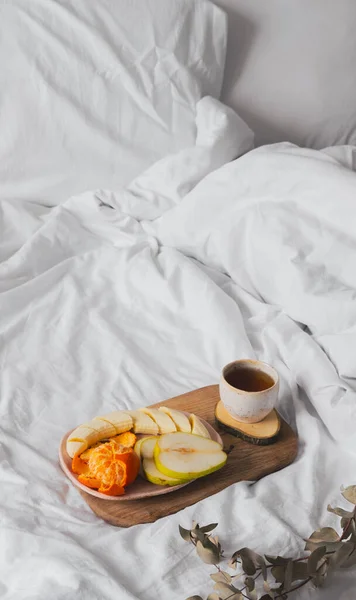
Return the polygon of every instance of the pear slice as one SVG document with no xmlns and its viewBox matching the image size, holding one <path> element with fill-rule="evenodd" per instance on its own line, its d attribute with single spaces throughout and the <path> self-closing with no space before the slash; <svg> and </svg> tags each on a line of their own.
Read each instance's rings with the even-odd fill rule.
<svg viewBox="0 0 356 600">
<path fill-rule="evenodd" d="M 141 447 L 144 440 L 148 438 L 141 438 L 137 441 L 136 442 L 134 447 L 134 451 L 140 459 L 141 457 Z"/>
<path fill-rule="evenodd" d="M 185 481 L 205 476 L 219 469 L 226 464 L 227 456 L 222 449 L 220 444 L 210 439 L 193 434 L 181 432 L 175 432 L 177 433 L 165 434 L 157 439 L 154 450 L 154 458 L 155 464 L 158 470 L 165 475 Z"/>
<path fill-rule="evenodd" d="M 173 421 L 176 426 L 177 430 L 180 431 L 190 433 L 191 431 L 191 426 L 188 418 L 183 412 L 164 406 L 160 406 L 159 409 L 162 413 L 163 412 L 168 415 Z"/>
<path fill-rule="evenodd" d="M 154 408 L 146 407 L 138 409 L 143 413 L 147 415 L 154 420 L 157 425 L 159 430 L 158 433 L 163 434 L 173 432 L 177 430 L 176 426 L 170 416 L 159 410 Z"/>
<path fill-rule="evenodd" d="M 150 482 L 156 485 L 160 485 L 173 486 L 182 484 L 182 480 L 165 475 L 158 470 L 156 466 L 153 458 L 143 458 L 143 472 L 146 479 Z"/>
<path fill-rule="evenodd" d="M 189 421 L 191 425 L 191 433 L 197 435 L 210 439 L 210 435 L 207 429 L 196 414 L 190 414 L 189 417 Z"/>
<path fill-rule="evenodd" d="M 145 437 L 143 441 L 141 447 L 141 459 L 153 459 L 154 455 L 154 450 L 158 437 L 154 436 L 150 436 L 152 437 Z"/>
</svg>

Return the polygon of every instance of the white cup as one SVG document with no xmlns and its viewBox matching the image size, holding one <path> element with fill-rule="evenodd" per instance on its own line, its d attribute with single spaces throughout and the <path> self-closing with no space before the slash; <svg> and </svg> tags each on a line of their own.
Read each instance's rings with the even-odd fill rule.
<svg viewBox="0 0 356 600">
<path fill-rule="evenodd" d="M 241 422 L 250 423 L 256 423 L 261 421 L 269 414 L 276 404 L 278 399 L 279 383 L 279 377 L 275 369 L 266 363 L 259 361 L 245 359 L 231 362 L 223 368 L 219 387 L 220 397 L 225 407 L 234 419 Z"/>
</svg>

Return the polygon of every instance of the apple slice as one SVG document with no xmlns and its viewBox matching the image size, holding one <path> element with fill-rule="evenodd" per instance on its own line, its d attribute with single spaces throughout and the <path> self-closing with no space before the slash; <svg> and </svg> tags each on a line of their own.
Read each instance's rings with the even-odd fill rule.
<svg viewBox="0 0 356 600">
<path fill-rule="evenodd" d="M 189 420 L 191 427 L 191 433 L 197 435 L 210 439 L 210 435 L 206 427 L 205 426 L 198 417 L 194 414 L 190 414 L 189 416 Z"/>
<path fill-rule="evenodd" d="M 165 475 L 185 481 L 205 476 L 219 469 L 226 464 L 227 456 L 222 449 L 220 444 L 210 439 L 193 434 L 181 432 L 175 432 L 177 433 L 165 434 L 157 438 L 154 450 L 154 458 L 155 464 L 158 470 Z"/>
<path fill-rule="evenodd" d="M 162 473 L 158 470 L 156 466 L 153 458 L 143 458 L 143 472 L 146 479 L 150 482 L 156 485 L 164 485 L 173 486 L 182 484 L 182 480 L 177 478 L 173 478 L 166 475 Z"/>
</svg>

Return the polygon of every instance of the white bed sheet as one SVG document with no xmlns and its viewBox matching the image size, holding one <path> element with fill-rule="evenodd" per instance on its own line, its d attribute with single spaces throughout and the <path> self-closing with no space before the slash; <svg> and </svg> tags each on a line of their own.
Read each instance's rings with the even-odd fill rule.
<svg viewBox="0 0 356 600">
<path fill-rule="evenodd" d="M 0 197 L 11 200 L 26 200 L 54 205 L 66 200 L 68 196 L 99 187 L 107 187 L 114 190 L 126 185 L 144 169 L 169 153 L 191 146 L 196 139 L 195 110 L 197 101 L 204 95 L 219 96 L 222 82 L 226 42 L 226 16 L 221 10 L 205 0 L 169 0 L 133 0 L 0 0 Z"/>
<path fill-rule="evenodd" d="M 97 190 L 73 197 L 54 209 L 24 202 L 1 201 L 0 286 L 0 380 L 1 407 L 0 598 L 24 600 L 107 600 L 180 600 L 195 593 L 207 593 L 208 568 L 178 536 L 178 524 L 217 521 L 226 553 L 245 545 L 267 553 L 296 554 L 303 548 L 303 539 L 321 524 L 335 525 L 334 517 L 326 512 L 326 505 L 339 499 L 339 485 L 354 483 L 355 439 L 355 414 L 354 309 L 356 242 L 354 233 L 356 174 L 328 155 L 283 144 L 260 149 L 221 168 L 221 151 L 228 162 L 237 153 L 241 121 L 215 101 L 202 102 L 198 138 L 211 142 L 165 160 L 154 185 L 155 167 L 136 181 L 135 193 Z M 282 376 L 279 410 L 299 433 L 299 456 L 293 465 L 260 481 L 240 483 L 180 513 L 154 523 L 125 530 L 117 529 L 97 520 L 58 467 L 57 448 L 63 432 L 94 415 L 116 408 L 139 407 L 217 381 L 221 367 L 232 359 L 255 355 L 274 364 Z M 352 599 L 356 576 L 352 572 L 335 577 L 323 593 L 301 590 L 298 598 Z M 163 173 L 174 173 L 171 191 Z M 187 172 L 187 156 L 196 169 Z M 146 189 L 139 181 L 151 181 Z"/>
</svg>

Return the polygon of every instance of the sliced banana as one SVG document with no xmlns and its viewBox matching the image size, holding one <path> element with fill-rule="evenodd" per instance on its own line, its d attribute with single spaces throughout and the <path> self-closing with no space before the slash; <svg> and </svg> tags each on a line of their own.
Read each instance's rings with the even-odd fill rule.
<svg viewBox="0 0 356 600">
<path fill-rule="evenodd" d="M 140 410 L 135 410 L 131 411 L 125 411 L 132 417 L 133 423 L 133 429 L 134 433 L 145 433 L 155 435 L 159 433 L 159 429 L 157 424 L 149 415 L 144 412 Z"/>
<path fill-rule="evenodd" d="M 203 437 L 210 439 L 210 435 L 207 429 L 198 417 L 194 414 L 190 414 L 189 416 L 189 420 L 191 425 L 191 433 Z"/>
<path fill-rule="evenodd" d="M 66 448 L 69 455 L 72 459 L 75 455 L 79 454 L 98 441 L 97 436 L 98 432 L 92 428 L 85 426 L 81 425 L 74 430 L 70 435 L 67 441 Z"/>
<path fill-rule="evenodd" d="M 83 427 L 87 427 L 93 429 L 97 432 L 97 441 L 112 437 L 116 435 L 116 429 L 113 424 L 98 417 L 97 417 L 89 422 L 82 425 Z"/>
<path fill-rule="evenodd" d="M 171 433 L 177 431 L 176 426 L 170 416 L 159 410 L 154 408 L 146 407 L 138 409 L 150 417 L 156 422 L 158 427 L 158 431 L 160 434 Z"/>
<path fill-rule="evenodd" d="M 87 450 L 88 446 L 87 441 L 85 440 L 78 440 L 75 439 L 71 440 L 67 440 L 66 447 L 67 452 L 70 457 L 73 458 L 78 455 L 79 455 L 86 450 Z"/>
<path fill-rule="evenodd" d="M 176 430 L 187 433 L 191 433 L 191 426 L 188 418 L 183 412 L 164 406 L 159 407 L 159 409 L 162 412 L 168 415 L 172 419 L 176 426 Z"/>
<path fill-rule="evenodd" d="M 133 420 L 128 411 L 115 411 L 98 417 L 96 418 L 107 422 L 114 426 L 117 434 L 123 433 L 132 429 L 133 427 Z"/>
</svg>

